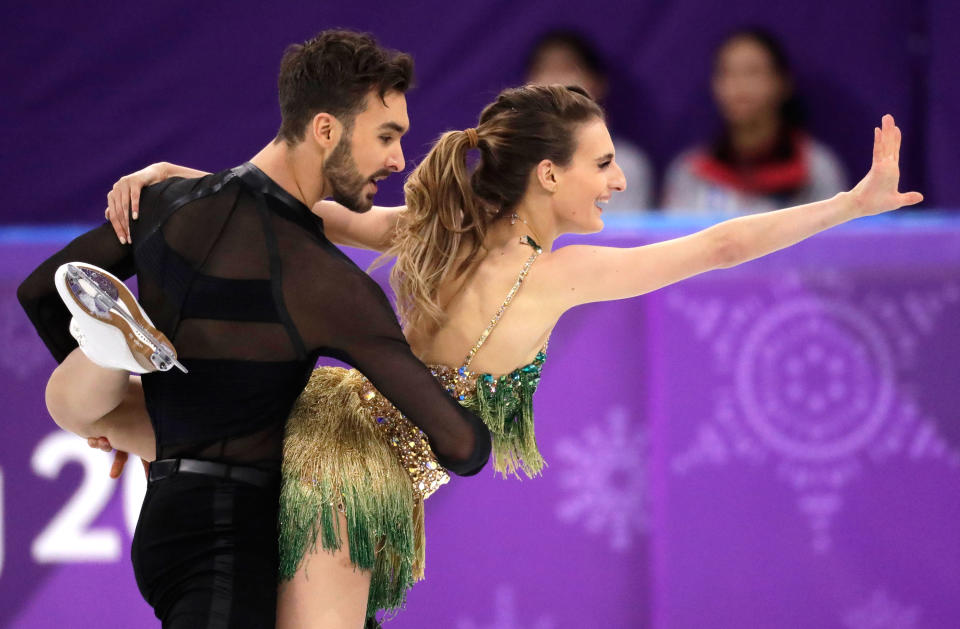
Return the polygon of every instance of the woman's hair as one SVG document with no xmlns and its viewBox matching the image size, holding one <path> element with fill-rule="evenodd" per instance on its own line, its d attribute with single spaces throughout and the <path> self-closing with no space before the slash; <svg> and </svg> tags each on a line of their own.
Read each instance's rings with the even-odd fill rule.
<svg viewBox="0 0 960 629">
<path fill-rule="evenodd" d="M 579 87 L 547 86 L 526 86 L 504 90 L 480 115 L 475 138 L 479 156 L 474 167 L 468 169 L 467 154 L 471 147 L 472 131 L 450 131 L 443 134 L 407 180 L 404 188 L 407 208 L 401 215 L 393 244 L 384 256 L 397 256 L 390 276 L 401 320 L 406 328 L 425 321 L 434 326 L 442 323 L 445 315 L 437 301 L 438 286 L 447 278 L 456 277 L 470 268 L 482 246 L 488 225 L 499 216 L 513 209 L 525 195 L 531 170 L 544 159 L 549 160 L 561 167 L 568 166 L 576 149 L 576 126 L 593 119 L 603 119 L 603 110 Z"/>
<path fill-rule="evenodd" d="M 718 64 L 722 53 L 734 41 L 747 40 L 757 44 L 768 54 L 774 71 L 780 79 L 787 83 L 792 83 L 793 77 L 789 59 L 784 47 L 778 38 L 769 31 L 760 27 L 745 27 L 736 30 L 724 37 L 715 50 L 713 57 L 714 65 Z M 806 121 L 805 112 L 801 101 L 792 88 L 780 105 L 778 115 L 781 124 L 774 153 L 778 159 L 789 159 L 793 156 L 794 147 L 791 137 L 793 133 L 803 128 Z M 722 162 L 734 162 L 735 157 L 728 131 L 725 129 L 712 147 L 712 154 Z"/>
</svg>

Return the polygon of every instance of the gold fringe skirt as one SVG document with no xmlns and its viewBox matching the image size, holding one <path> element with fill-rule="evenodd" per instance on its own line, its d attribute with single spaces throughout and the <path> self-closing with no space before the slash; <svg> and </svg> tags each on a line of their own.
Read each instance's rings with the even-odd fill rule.
<svg viewBox="0 0 960 629">
<path fill-rule="evenodd" d="M 326 551 L 338 551 L 345 539 L 348 543 L 351 562 L 359 569 L 371 571 L 371 584 L 368 602 L 368 616 L 381 609 L 398 609 L 404 604 L 406 592 L 415 582 L 423 578 L 425 549 L 423 499 L 413 488 L 410 477 L 385 431 L 378 424 L 369 383 L 358 371 L 324 366 L 315 370 L 306 388 L 294 406 L 287 424 L 283 456 L 283 476 L 279 515 L 280 579 L 292 579 L 306 554 L 319 546 Z M 341 530 L 339 512 L 346 514 L 346 531 Z"/>
</svg>

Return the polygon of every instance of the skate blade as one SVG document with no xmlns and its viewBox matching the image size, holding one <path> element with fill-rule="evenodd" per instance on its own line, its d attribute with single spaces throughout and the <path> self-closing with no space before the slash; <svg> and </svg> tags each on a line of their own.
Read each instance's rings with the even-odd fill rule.
<svg viewBox="0 0 960 629">
<path fill-rule="evenodd" d="M 96 317 L 105 318 L 111 315 L 118 316 L 125 321 L 134 335 L 152 351 L 149 360 L 158 371 L 167 371 L 176 366 L 183 374 L 189 371 L 177 359 L 175 351 L 166 343 L 159 340 L 118 303 L 119 292 L 110 279 L 69 263 L 66 270 L 66 278 L 71 290 L 82 304 Z"/>
</svg>

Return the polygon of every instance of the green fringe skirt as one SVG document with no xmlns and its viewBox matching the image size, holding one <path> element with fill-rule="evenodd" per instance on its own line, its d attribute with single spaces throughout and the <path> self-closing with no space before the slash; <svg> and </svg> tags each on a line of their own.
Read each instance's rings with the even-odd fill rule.
<svg viewBox="0 0 960 629">
<path fill-rule="evenodd" d="M 306 554 L 318 548 L 333 552 L 348 544 L 350 559 L 357 569 L 372 571 L 367 613 L 371 617 L 377 610 L 393 610 L 403 606 L 407 589 L 423 577 L 424 553 L 423 500 L 415 495 L 408 475 L 360 394 L 365 379 L 356 370 L 325 367 L 315 370 L 306 388 L 295 405 L 288 420 L 284 444 L 279 521 L 280 579 L 292 579 Z M 337 513 L 344 513 L 347 525 L 344 531 Z"/>
</svg>

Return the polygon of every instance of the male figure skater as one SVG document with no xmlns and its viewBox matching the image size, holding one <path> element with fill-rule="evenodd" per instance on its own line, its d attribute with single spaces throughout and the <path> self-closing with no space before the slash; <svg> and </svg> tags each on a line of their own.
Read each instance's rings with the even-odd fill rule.
<svg viewBox="0 0 960 629">
<path fill-rule="evenodd" d="M 278 136 L 245 165 L 197 179 L 174 178 L 142 190 L 139 219 L 131 229 L 132 247 L 119 244 L 109 223 L 82 235 L 42 264 L 18 289 L 18 297 L 45 343 L 59 361 L 78 363 L 67 371 L 89 382 L 90 423 L 69 428 L 83 436 L 108 435 L 115 446 L 125 450 L 123 426 L 93 425 L 105 412 L 103 399 L 115 405 L 128 386 L 124 371 L 105 372 L 81 354 L 67 329 L 71 314 L 61 302 L 56 281 L 66 296 L 82 297 L 86 280 L 105 280 L 99 288 L 110 290 L 106 275 L 54 275 L 68 261 L 95 265 L 123 279 L 137 273 L 142 313 L 127 312 L 135 319 L 149 317 L 176 348 L 187 373 L 175 370 L 147 372 L 142 381 L 157 450 L 131 553 L 138 587 L 166 628 L 271 627 L 275 616 L 277 579 L 276 522 L 283 423 L 321 354 L 351 363 L 428 436 L 441 464 L 458 474 L 476 473 L 489 457 L 489 435 L 481 421 L 452 400 L 410 350 L 386 298 L 376 284 L 324 237 L 322 222 L 309 211 L 314 202 L 329 196 L 358 213 L 370 209 L 378 180 L 405 166 L 399 140 L 409 126 L 404 95 L 412 80 L 412 58 L 381 49 L 371 37 L 345 31 L 326 31 L 302 45 L 290 46 L 283 59 L 278 82 L 282 121 Z M 79 321 L 75 329 L 125 318 L 109 308 L 101 321 Z M 120 351 L 135 352 L 131 336 Z"/>
</svg>

